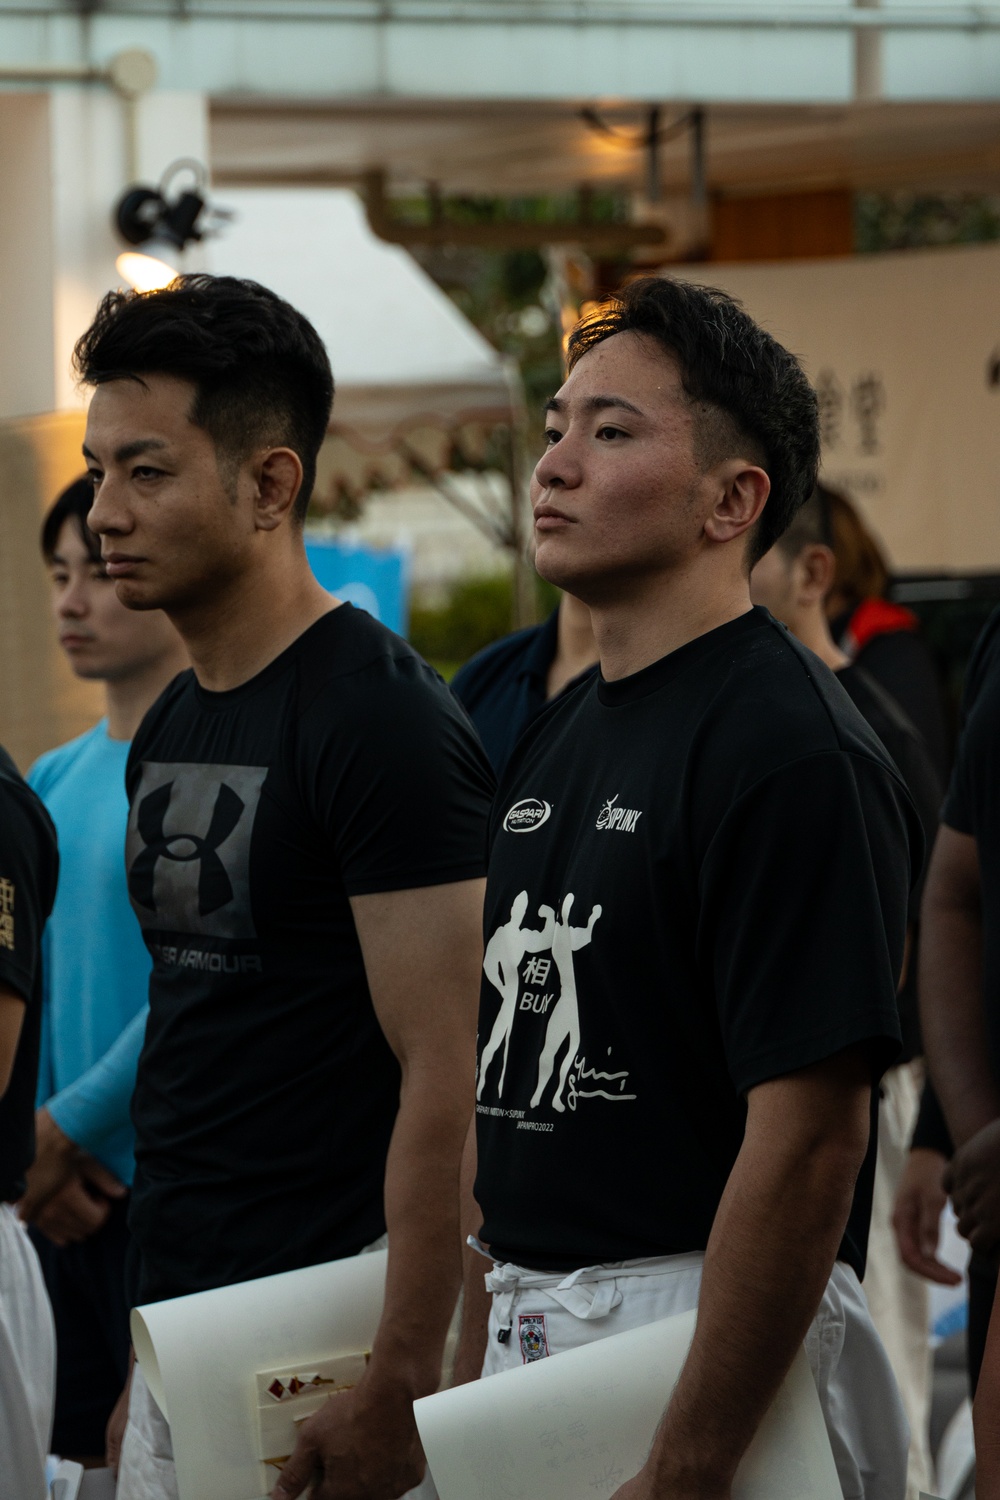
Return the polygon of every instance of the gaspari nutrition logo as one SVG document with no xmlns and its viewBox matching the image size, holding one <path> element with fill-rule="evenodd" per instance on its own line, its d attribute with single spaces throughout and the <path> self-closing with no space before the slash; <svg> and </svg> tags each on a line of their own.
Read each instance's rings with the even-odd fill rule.
<svg viewBox="0 0 1000 1500">
<path fill-rule="evenodd" d="M 551 813 L 551 806 L 547 802 L 537 798 L 527 798 L 515 803 L 508 811 L 502 824 L 504 831 L 511 833 L 527 833 L 535 830 L 547 821 Z"/>
</svg>

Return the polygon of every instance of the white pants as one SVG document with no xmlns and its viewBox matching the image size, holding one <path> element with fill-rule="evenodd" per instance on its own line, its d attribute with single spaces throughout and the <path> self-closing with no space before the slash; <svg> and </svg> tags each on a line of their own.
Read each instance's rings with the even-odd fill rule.
<svg viewBox="0 0 1000 1500">
<path fill-rule="evenodd" d="M 0 1204 L 0 1495 L 18 1500 L 44 1500 L 48 1493 L 44 1467 L 52 1428 L 55 1388 L 55 1334 L 52 1312 L 35 1250 L 10 1204 Z"/>
<path fill-rule="evenodd" d="M 871 1315 L 894 1370 L 911 1432 L 906 1500 L 917 1500 L 922 1491 L 934 1491 L 933 1470 L 929 1448 L 929 1422 L 932 1376 L 932 1358 L 929 1340 L 929 1285 L 902 1264 L 892 1226 L 892 1214 L 917 1115 L 923 1079 L 923 1065 L 915 1061 L 890 1069 L 883 1078 L 879 1115 L 878 1150 L 866 1274 L 863 1285 Z"/>
<path fill-rule="evenodd" d="M 583 1269 L 562 1278 L 499 1263 L 485 1279 L 493 1295 L 483 1377 L 697 1307 L 704 1256 L 694 1254 Z M 814 1375 L 845 1500 L 903 1500 L 906 1484 L 908 1426 L 891 1368 L 872 1321 L 854 1270 L 837 1262 L 817 1314 L 805 1339 L 805 1349 Z"/>
</svg>

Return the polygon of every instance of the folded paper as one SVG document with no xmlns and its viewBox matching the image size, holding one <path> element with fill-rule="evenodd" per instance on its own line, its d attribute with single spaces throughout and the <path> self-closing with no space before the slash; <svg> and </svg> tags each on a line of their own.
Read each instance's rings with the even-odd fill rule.
<svg viewBox="0 0 1000 1500">
<path fill-rule="evenodd" d="M 180 1500 L 262 1500 L 274 1483 L 277 1468 L 266 1460 L 285 1457 L 294 1445 L 295 1428 L 333 1392 L 346 1390 L 360 1378 L 381 1316 L 386 1268 L 385 1250 L 136 1308 L 130 1318 L 136 1356 L 153 1396 L 170 1425 Z"/>
<path fill-rule="evenodd" d="M 579 1500 L 585 1496 L 609 1496 L 641 1468 L 688 1351 L 694 1328 L 694 1311 L 617 1335 L 416 1401 L 415 1412 L 424 1451 L 441 1500 Z M 804 1352 L 800 1352 L 738 1471 L 732 1500 L 843 1500 L 816 1387 Z"/>
</svg>

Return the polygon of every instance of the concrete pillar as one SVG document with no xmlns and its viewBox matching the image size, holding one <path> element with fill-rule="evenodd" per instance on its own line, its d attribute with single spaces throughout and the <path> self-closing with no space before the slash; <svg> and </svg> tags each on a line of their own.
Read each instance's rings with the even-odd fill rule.
<svg viewBox="0 0 1000 1500">
<path fill-rule="evenodd" d="M 47 583 L 38 550 L 39 521 L 58 490 L 83 470 L 80 454 L 86 396 L 75 387 L 70 363 L 73 345 L 90 321 L 100 297 L 119 283 L 114 260 L 120 247 L 111 226 L 111 209 L 132 178 L 156 185 L 165 169 L 181 156 L 208 161 L 207 104 L 201 94 L 153 92 L 131 103 L 106 87 L 66 85 L 43 92 L 0 91 L 0 513 L 0 740 L 24 769 L 40 752 L 85 730 L 99 715 L 100 691 L 73 678 L 58 649 L 48 612 Z"/>
</svg>

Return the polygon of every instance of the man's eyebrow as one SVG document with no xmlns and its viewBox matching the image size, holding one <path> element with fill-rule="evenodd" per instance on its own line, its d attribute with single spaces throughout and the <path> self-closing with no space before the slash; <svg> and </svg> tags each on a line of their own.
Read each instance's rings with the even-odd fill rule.
<svg viewBox="0 0 1000 1500">
<path fill-rule="evenodd" d="M 162 450 L 170 445 L 164 440 L 148 438 L 133 441 L 118 448 L 113 455 L 116 462 L 123 463 L 146 452 Z M 95 456 L 84 443 L 82 450 L 84 457 L 96 462 Z"/>
<path fill-rule="evenodd" d="M 614 408 L 629 412 L 634 415 L 641 417 L 645 415 L 642 410 L 626 399 L 622 397 L 611 395 L 595 395 L 585 399 L 582 403 L 583 409 L 590 412 L 595 412 Z M 558 397 L 552 397 L 545 404 L 544 411 L 562 414 L 566 412 L 566 403 Z"/>
</svg>

